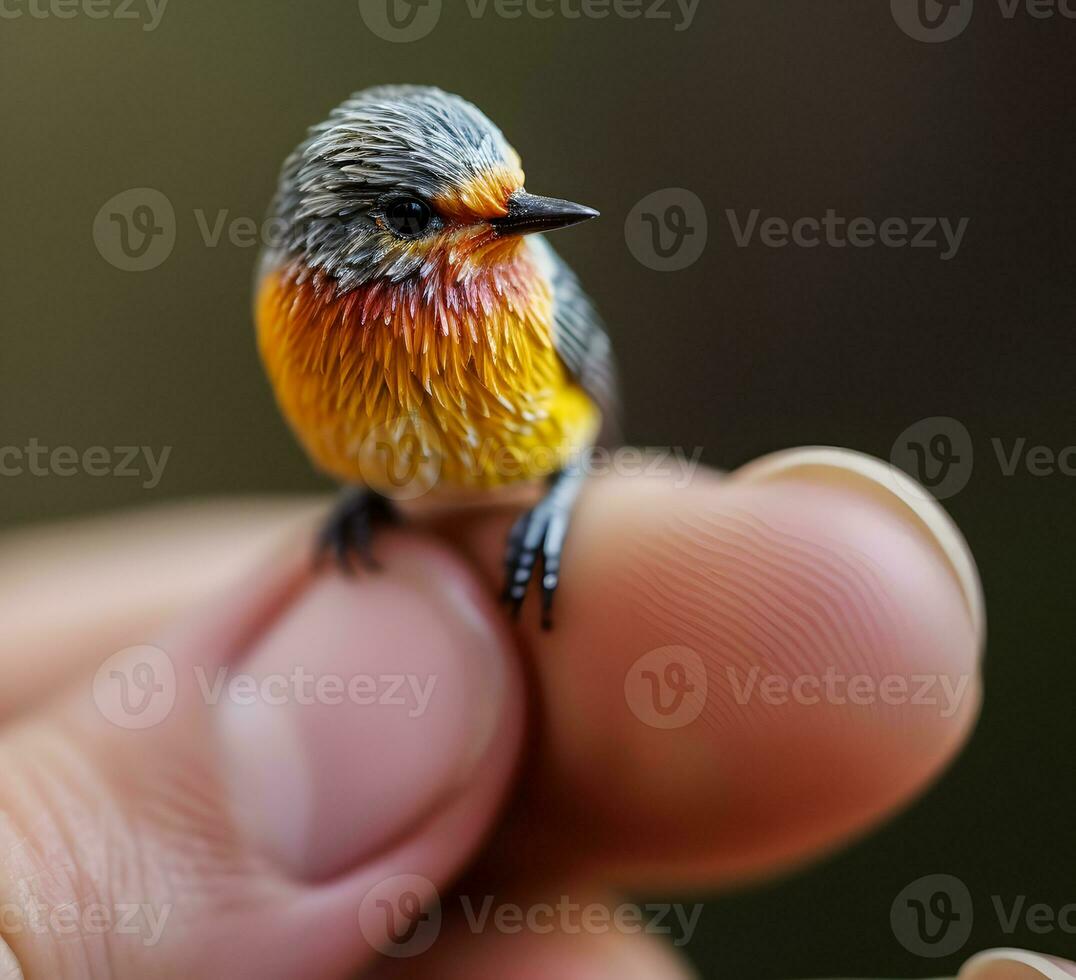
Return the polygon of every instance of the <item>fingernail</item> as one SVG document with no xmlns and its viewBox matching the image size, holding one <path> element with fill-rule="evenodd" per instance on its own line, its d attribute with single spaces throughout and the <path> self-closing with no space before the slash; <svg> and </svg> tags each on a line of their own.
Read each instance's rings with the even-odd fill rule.
<svg viewBox="0 0 1076 980">
<path fill-rule="evenodd" d="M 479 606 L 471 576 L 454 558 L 427 544 L 409 543 L 393 548 L 382 572 L 350 578 L 334 573 L 318 577 L 264 630 L 244 656 L 208 682 L 219 683 L 218 726 L 237 825 L 257 847 L 298 878 L 321 879 L 345 872 L 406 836 L 463 788 L 498 730 L 506 687 L 505 654 L 497 627 Z"/>
<path fill-rule="evenodd" d="M 1018 949 L 996 949 L 982 952 L 971 958 L 963 967 L 958 975 L 959 980 L 1034 980 L 1043 976 L 1049 980 L 1069 980 L 1076 975 L 1076 963 Z"/>
<path fill-rule="evenodd" d="M 985 638 L 985 607 L 980 579 L 974 560 L 962 534 L 944 509 L 922 488 L 901 471 L 887 463 L 872 457 L 845 449 L 825 447 L 807 447 L 777 452 L 750 463 L 730 476 L 729 480 L 746 483 L 761 483 L 779 480 L 799 480 L 847 487 L 870 495 L 900 517 L 932 544 L 949 569 L 963 596 L 970 619 L 981 648 Z"/>
</svg>

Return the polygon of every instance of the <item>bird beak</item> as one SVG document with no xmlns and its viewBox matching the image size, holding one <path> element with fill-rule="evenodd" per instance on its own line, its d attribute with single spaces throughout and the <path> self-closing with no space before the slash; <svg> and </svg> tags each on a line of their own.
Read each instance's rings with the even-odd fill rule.
<svg viewBox="0 0 1076 980">
<path fill-rule="evenodd" d="M 490 223 L 499 236 L 524 235 L 546 232 L 568 227 L 599 216 L 599 212 L 589 207 L 563 200 L 533 195 L 520 191 L 511 195 L 508 200 L 508 215 L 490 220 Z"/>
</svg>

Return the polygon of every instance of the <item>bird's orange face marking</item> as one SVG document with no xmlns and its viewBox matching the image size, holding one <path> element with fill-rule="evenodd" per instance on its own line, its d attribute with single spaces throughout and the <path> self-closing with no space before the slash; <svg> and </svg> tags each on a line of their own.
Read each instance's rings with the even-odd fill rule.
<svg viewBox="0 0 1076 980">
<path fill-rule="evenodd" d="M 416 244 L 426 260 L 443 271 L 450 273 L 454 270 L 472 275 L 493 270 L 499 265 L 513 261 L 520 252 L 519 241 L 513 238 L 498 238 L 487 222 L 505 216 L 509 209 L 509 197 L 524 187 L 524 174 L 520 168 L 508 166 L 488 171 L 465 185 L 454 187 L 433 198 L 432 205 L 445 221 L 446 226 L 441 233 Z"/>
<path fill-rule="evenodd" d="M 434 273 L 444 282 L 458 276 L 474 276 L 514 261 L 520 253 L 519 239 L 512 237 L 501 238 L 495 234 L 488 222 L 508 213 L 510 196 L 524 187 L 524 173 L 518 168 L 504 167 L 489 171 L 464 186 L 454 188 L 433 198 L 431 203 L 446 225 L 438 232 L 430 236 L 397 245 L 422 260 L 428 276 Z M 379 219 L 379 225 L 389 234 Z"/>
<path fill-rule="evenodd" d="M 442 216 L 451 222 L 462 224 L 471 224 L 505 216 L 508 212 L 508 201 L 510 196 L 524 187 L 524 172 L 518 167 L 505 166 L 488 171 L 461 187 L 455 187 L 435 198 L 433 204 Z"/>
</svg>

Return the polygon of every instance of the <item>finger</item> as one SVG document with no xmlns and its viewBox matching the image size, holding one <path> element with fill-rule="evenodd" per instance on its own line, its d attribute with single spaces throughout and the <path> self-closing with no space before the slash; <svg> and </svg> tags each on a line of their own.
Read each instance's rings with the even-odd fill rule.
<svg viewBox="0 0 1076 980">
<path fill-rule="evenodd" d="M 0 721 L 31 708 L 78 672 L 112 652 L 141 641 L 170 616 L 238 579 L 283 536 L 294 534 L 293 526 L 307 522 L 317 504 L 298 501 L 247 500 L 177 505 L 8 533 L 0 542 L 0 620 L 4 625 L 0 641 Z"/>
<path fill-rule="evenodd" d="M 542 634 L 534 606 L 524 609 L 520 634 L 531 649 L 543 716 L 534 772 L 527 776 L 516 828 L 546 860 L 560 848 L 568 861 L 639 884 L 723 880 L 764 873 L 831 846 L 875 822 L 927 785 L 963 743 L 978 711 L 982 605 L 974 566 L 959 534 L 937 505 L 884 464 L 848 452 L 805 450 L 764 461 L 725 481 L 702 475 L 684 489 L 658 477 L 593 481 L 582 499 L 569 537 L 553 633 Z M 509 514 L 473 519 L 449 530 L 495 580 Z M 518 841 L 509 837 L 498 857 L 511 861 Z"/>
<path fill-rule="evenodd" d="M 307 549 L 272 565 L 159 635 L 156 650 L 144 649 L 108 659 L 95 676 L 0 735 L 0 856 L 0 931 L 26 977 L 339 977 L 423 919 L 411 903 L 444 886 L 473 852 L 495 817 L 518 753 L 522 710 L 519 678 L 498 612 L 468 569 L 443 546 L 394 532 L 377 545 L 383 572 L 352 581 L 337 573 L 311 577 Z"/>
<path fill-rule="evenodd" d="M 397 980 L 501 980 L 507 976 L 517 980 L 687 980 L 696 975 L 672 944 L 663 938 L 672 931 L 672 916 L 666 907 L 645 907 L 582 887 L 564 887 L 551 892 L 458 893 L 447 900 L 442 907 L 442 930 L 435 945 L 418 957 L 407 959 L 376 975 Z"/>
<path fill-rule="evenodd" d="M 1076 975 L 1076 963 L 1028 951 L 1013 949 L 996 949 L 979 953 L 966 963 L 958 975 L 959 980 L 1053 980 L 1069 980 Z"/>
</svg>

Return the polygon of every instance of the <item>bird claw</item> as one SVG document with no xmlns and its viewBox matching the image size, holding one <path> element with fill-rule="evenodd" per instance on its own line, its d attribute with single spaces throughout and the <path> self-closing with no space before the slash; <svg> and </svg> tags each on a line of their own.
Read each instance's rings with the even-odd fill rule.
<svg viewBox="0 0 1076 980">
<path fill-rule="evenodd" d="M 501 600 L 508 604 L 512 618 L 518 619 L 529 588 L 539 564 L 541 565 L 541 623 L 543 630 L 550 630 L 553 626 L 552 609 L 560 578 L 561 557 L 571 512 L 572 499 L 564 499 L 555 493 L 551 493 L 544 500 L 517 520 L 509 535 L 505 561 L 505 582 Z"/>
<path fill-rule="evenodd" d="M 318 536 L 315 551 L 315 568 L 322 569 L 328 560 L 333 560 L 342 572 L 352 577 L 357 571 L 356 561 L 369 571 L 379 571 L 381 566 L 372 555 L 373 536 L 377 526 L 396 523 L 396 515 L 389 500 L 368 489 L 345 493 L 335 505 Z"/>
</svg>

